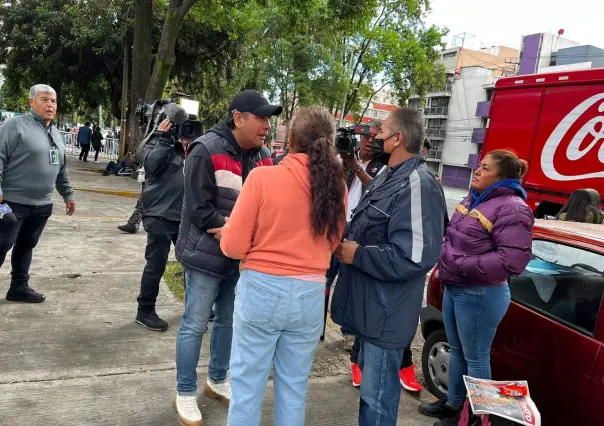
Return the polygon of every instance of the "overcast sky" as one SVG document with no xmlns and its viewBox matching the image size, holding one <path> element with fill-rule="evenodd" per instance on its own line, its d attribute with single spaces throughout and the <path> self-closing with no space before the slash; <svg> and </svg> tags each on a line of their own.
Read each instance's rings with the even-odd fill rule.
<svg viewBox="0 0 604 426">
<path fill-rule="evenodd" d="M 522 35 L 546 32 L 557 34 L 558 30 L 564 29 L 564 37 L 585 44 L 589 44 L 604 48 L 604 31 L 602 27 L 604 18 L 604 0 L 507 0 L 503 1 L 487 0 L 430 0 L 432 12 L 427 19 L 427 23 L 449 28 L 450 32 L 446 39 L 447 45 L 451 47 L 454 35 L 466 32 L 476 36 L 465 40 L 464 46 L 477 49 L 482 46 L 501 45 L 519 49 Z"/>
</svg>

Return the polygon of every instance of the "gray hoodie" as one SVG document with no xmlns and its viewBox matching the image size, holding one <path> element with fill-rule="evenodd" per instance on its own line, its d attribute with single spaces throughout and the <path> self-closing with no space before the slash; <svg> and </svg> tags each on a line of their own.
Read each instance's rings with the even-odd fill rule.
<svg viewBox="0 0 604 426">
<path fill-rule="evenodd" d="M 45 205 L 52 204 L 52 192 L 55 187 L 66 202 L 76 199 L 68 175 L 64 141 L 59 131 L 52 124 L 46 129 L 44 119 L 32 112 L 7 120 L 0 128 L 0 193 L 4 199 L 16 203 L 28 205 Z M 58 151 L 58 164 L 51 164 L 51 150 Z"/>
</svg>

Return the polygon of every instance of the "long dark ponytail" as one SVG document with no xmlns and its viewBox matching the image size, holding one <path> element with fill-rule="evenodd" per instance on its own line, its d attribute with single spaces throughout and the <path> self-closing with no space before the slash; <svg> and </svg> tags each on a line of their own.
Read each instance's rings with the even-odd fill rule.
<svg viewBox="0 0 604 426">
<path fill-rule="evenodd" d="M 344 202 L 345 190 L 344 171 L 336 156 L 334 148 L 335 140 L 335 125 L 333 117 L 324 109 L 316 107 L 300 108 L 293 121 L 291 131 L 294 141 L 296 152 L 307 154 L 309 170 L 312 202 L 311 211 L 311 229 L 314 236 L 326 235 L 330 242 L 335 243 L 339 239 L 342 228 L 345 223 L 346 214 Z"/>
</svg>

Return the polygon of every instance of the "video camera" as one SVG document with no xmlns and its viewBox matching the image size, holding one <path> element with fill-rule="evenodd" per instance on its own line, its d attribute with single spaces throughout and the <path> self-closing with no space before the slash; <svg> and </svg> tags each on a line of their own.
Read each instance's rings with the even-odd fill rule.
<svg viewBox="0 0 604 426">
<path fill-rule="evenodd" d="M 171 120 L 173 124 L 169 132 L 177 139 L 183 138 L 191 140 L 194 140 L 203 135 L 202 125 L 197 119 L 199 107 L 199 102 L 189 98 L 185 95 L 181 95 L 174 99 L 160 99 L 150 104 L 140 103 L 135 110 L 135 114 L 139 116 L 139 122 L 141 127 L 146 127 L 143 137 L 145 139 L 157 130 L 160 123 L 167 118 Z"/>
<path fill-rule="evenodd" d="M 353 157 L 355 153 L 357 142 L 355 135 L 361 135 L 370 136 L 370 126 L 364 125 L 356 125 L 353 126 L 338 128 L 337 131 L 335 144 L 336 152 Z"/>
</svg>

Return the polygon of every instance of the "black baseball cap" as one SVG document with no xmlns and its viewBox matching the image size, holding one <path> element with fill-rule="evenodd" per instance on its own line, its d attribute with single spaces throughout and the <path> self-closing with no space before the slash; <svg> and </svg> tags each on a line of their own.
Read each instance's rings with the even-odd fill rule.
<svg viewBox="0 0 604 426">
<path fill-rule="evenodd" d="M 234 111 L 245 112 L 250 112 L 260 117 L 270 117 L 280 115 L 282 112 L 282 107 L 278 105 L 271 105 L 265 97 L 259 92 L 252 90 L 244 90 L 237 94 L 232 100 L 229 106 L 228 111 L 229 115 L 232 115 Z"/>
</svg>

